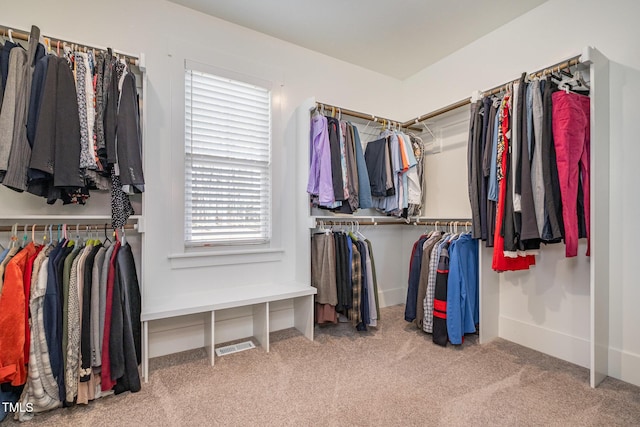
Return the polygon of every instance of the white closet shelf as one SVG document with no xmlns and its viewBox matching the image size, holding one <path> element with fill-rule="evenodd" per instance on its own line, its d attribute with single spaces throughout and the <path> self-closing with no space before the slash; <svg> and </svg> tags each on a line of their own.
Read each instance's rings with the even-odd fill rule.
<svg viewBox="0 0 640 427">
<path fill-rule="evenodd" d="M 111 215 L 68 215 L 60 214 L 58 215 L 8 215 L 0 217 L 0 221 L 20 220 L 25 221 L 33 220 L 35 221 L 39 220 L 54 221 L 73 221 L 80 220 L 78 221 L 95 220 L 111 220 Z M 140 215 L 131 215 L 128 220 L 138 221 L 143 217 Z"/>
</svg>

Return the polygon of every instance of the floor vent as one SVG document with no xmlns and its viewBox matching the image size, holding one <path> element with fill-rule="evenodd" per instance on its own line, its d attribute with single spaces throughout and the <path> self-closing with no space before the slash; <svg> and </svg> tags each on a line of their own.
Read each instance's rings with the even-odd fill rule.
<svg viewBox="0 0 640 427">
<path fill-rule="evenodd" d="M 243 342 L 218 348 L 215 349 L 217 356 L 222 356 L 231 354 L 255 348 L 255 345 L 250 341 Z"/>
</svg>

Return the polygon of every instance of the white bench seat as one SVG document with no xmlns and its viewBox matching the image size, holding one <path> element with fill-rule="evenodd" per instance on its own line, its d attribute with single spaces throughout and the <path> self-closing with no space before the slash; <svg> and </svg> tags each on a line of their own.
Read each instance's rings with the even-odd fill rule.
<svg viewBox="0 0 640 427">
<path fill-rule="evenodd" d="M 155 320 L 201 313 L 205 313 L 205 344 L 212 367 L 215 361 L 215 311 L 248 306 L 253 306 L 253 336 L 265 350 L 269 352 L 269 302 L 292 299 L 294 311 L 294 327 L 310 340 L 313 340 L 314 312 L 313 295 L 317 294 L 317 289 L 308 285 L 296 283 L 289 284 L 267 284 L 231 287 L 212 289 L 204 293 L 187 294 L 172 298 L 151 300 L 144 305 L 154 307 L 150 309 L 143 308 L 141 315 L 142 327 L 143 353 L 142 369 L 145 382 L 148 381 L 149 354 L 148 335 L 148 323 Z"/>
</svg>

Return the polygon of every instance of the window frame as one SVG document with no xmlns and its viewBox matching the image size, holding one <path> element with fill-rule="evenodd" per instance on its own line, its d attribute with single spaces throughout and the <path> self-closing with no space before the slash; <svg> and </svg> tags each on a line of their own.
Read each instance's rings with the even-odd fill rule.
<svg viewBox="0 0 640 427">
<path fill-rule="evenodd" d="M 273 200 L 273 166 L 274 118 L 274 86 L 272 82 L 255 77 L 208 65 L 193 61 L 185 60 L 183 69 L 182 78 L 184 91 L 183 102 L 184 109 L 183 113 L 183 135 L 182 148 L 184 173 L 183 192 L 184 196 L 182 205 L 183 215 L 183 227 L 182 240 L 185 254 L 206 251 L 217 251 L 221 254 L 257 253 L 255 251 L 270 248 L 273 242 L 274 217 Z M 255 86 L 268 92 L 269 104 L 269 129 L 267 174 L 268 184 L 268 193 L 266 201 L 262 207 L 266 209 L 266 235 L 253 239 L 195 241 L 187 239 L 187 223 L 188 219 L 187 208 L 187 176 L 188 172 L 187 165 L 188 148 L 187 127 L 187 76 L 188 70 L 211 75 L 217 78 L 226 79 L 240 83 Z M 242 251 L 241 247 L 248 247 Z M 247 163 L 251 161 L 244 159 Z M 238 250 L 234 251 L 235 246 Z"/>
</svg>

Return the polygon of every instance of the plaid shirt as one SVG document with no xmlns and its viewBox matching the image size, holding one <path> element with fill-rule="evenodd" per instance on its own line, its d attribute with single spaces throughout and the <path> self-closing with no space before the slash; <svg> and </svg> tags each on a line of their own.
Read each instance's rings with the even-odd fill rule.
<svg viewBox="0 0 640 427">
<path fill-rule="evenodd" d="M 430 258 L 433 247 L 442 239 L 442 232 L 433 232 L 423 244 L 423 254 L 421 262 L 421 267 L 417 297 L 416 324 L 419 330 L 423 328 L 424 314 L 424 302 L 426 295 Z"/>
<path fill-rule="evenodd" d="M 426 296 L 423 302 L 424 306 L 424 317 L 422 327 L 424 332 L 433 333 L 433 304 L 435 293 L 435 287 L 438 264 L 442 248 L 447 237 L 442 237 L 440 241 L 433 247 L 430 258 Z"/>
<path fill-rule="evenodd" d="M 358 325 L 362 320 L 360 306 L 361 295 L 362 279 L 361 262 L 360 253 L 354 243 L 352 243 L 352 249 L 353 253 L 352 258 L 352 273 L 351 278 L 352 284 L 353 302 L 350 311 L 350 317 L 353 324 Z"/>
</svg>

